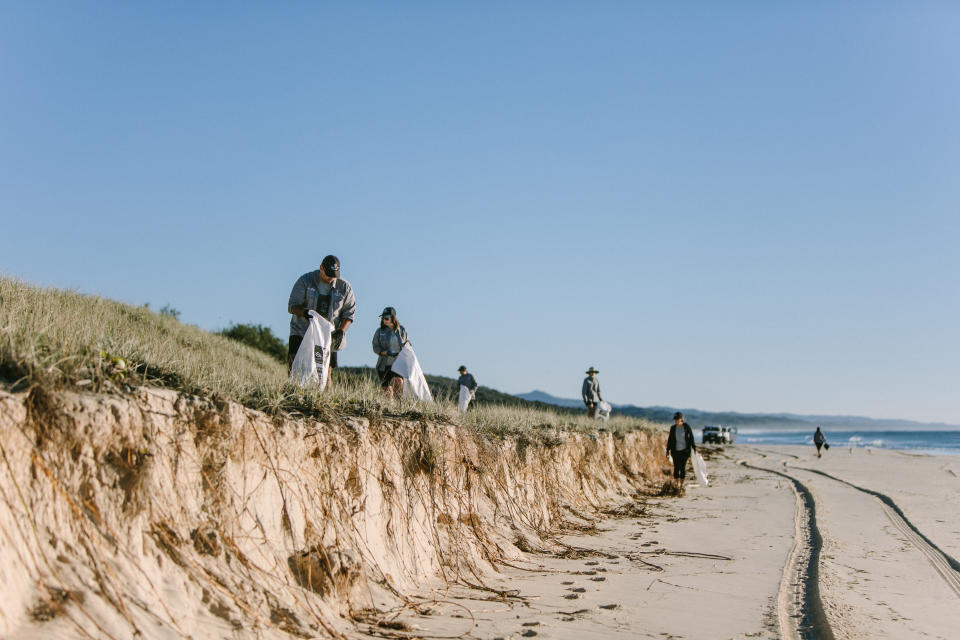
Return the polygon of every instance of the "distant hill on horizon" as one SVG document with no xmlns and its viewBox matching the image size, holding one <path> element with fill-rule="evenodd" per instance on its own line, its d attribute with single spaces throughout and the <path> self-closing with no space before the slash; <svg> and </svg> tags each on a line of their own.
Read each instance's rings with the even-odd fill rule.
<svg viewBox="0 0 960 640">
<path fill-rule="evenodd" d="M 960 426 L 943 423 L 934 423 L 897 419 L 879 419 L 862 416 L 777 413 L 753 413 L 706 411 L 694 409 L 659 406 L 641 407 L 629 404 L 624 405 L 611 403 L 614 409 L 624 414 L 640 417 L 656 422 L 672 423 L 672 416 L 678 410 L 683 412 L 688 422 L 698 427 L 708 424 L 735 426 L 740 429 L 815 429 L 818 425 L 826 429 L 870 429 L 874 430 L 893 429 L 908 429 L 958 430 Z M 557 397 L 540 390 L 515 395 L 520 399 L 571 408 L 583 408 L 581 399 Z"/>
</svg>

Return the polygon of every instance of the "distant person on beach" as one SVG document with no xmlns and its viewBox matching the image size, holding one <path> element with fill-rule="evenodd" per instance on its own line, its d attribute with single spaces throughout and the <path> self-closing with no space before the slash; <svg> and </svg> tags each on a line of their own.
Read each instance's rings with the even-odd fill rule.
<svg viewBox="0 0 960 640">
<path fill-rule="evenodd" d="M 672 457 L 674 467 L 673 476 L 674 482 L 683 487 L 687 462 L 692 452 L 696 450 L 693 431 L 689 425 L 685 422 L 683 413 L 677 412 L 673 415 L 674 425 L 670 430 L 666 448 L 666 456 Z"/>
<path fill-rule="evenodd" d="M 474 397 L 478 385 L 473 375 L 468 373 L 466 365 L 461 365 L 458 370 L 459 375 L 458 382 L 458 386 L 460 389 L 460 396 L 462 399 L 459 403 L 461 412 L 465 412 L 470 403 Z M 464 386 L 467 389 L 465 394 L 463 390 Z"/>
<path fill-rule="evenodd" d="M 821 454 L 821 448 L 826 444 L 826 440 L 824 435 L 819 426 L 818 426 L 816 430 L 813 438 L 817 451 L 818 458 L 822 457 Z"/>
<path fill-rule="evenodd" d="M 353 322 L 356 304 L 354 294 L 350 283 L 340 277 L 340 262 L 335 255 L 328 255 L 322 259 L 320 269 L 302 275 L 295 283 L 291 291 L 288 302 L 288 311 L 292 316 L 290 323 L 290 335 L 288 345 L 288 370 L 291 365 L 310 323 L 309 311 L 313 310 L 333 324 L 334 328 L 331 336 L 332 346 L 328 371 L 337 367 L 337 353 L 343 346 L 344 333 Z"/>
<path fill-rule="evenodd" d="M 389 396 L 400 399 L 403 391 L 403 377 L 394 372 L 391 368 L 403 346 L 409 343 L 407 333 L 404 327 L 398 323 L 396 308 L 387 306 L 381 314 L 380 327 L 375 331 L 372 342 L 373 351 L 379 356 L 376 365 L 377 374 L 383 391 Z"/>
<path fill-rule="evenodd" d="M 596 414 L 598 403 L 602 401 L 599 384 L 596 375 L 600 372 L 592 366 L 586 371 L 587 377 L 584 379 L 582 387 L 582 398 L 587 408 L 589 418 L 596 418 Z"/>
</svg>

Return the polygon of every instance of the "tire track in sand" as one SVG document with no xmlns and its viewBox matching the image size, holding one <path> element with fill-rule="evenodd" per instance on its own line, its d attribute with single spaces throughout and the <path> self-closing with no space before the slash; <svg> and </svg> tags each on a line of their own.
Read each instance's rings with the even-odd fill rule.
<svg viewBox="0 0 960 640">
<path fill-rule="evenodd" d="M 834 640 L 834 635 L 824 612 L 819 585 L 819 563 L 822 546 L 822 538 L 816 523 L 816 505 L 812 494 L 808 488 L 796 478 L 784 472 L 750 464 L 745 460 L 737 460 L 739 465 L 756 470 L 774 474 L 789 480 L 797 499 L 795 522 L 794 544 L 783 572 L 777 600 L 778 618 L 782 637 L 791 640 Z"/>
<path fill-rule="evenodd" d="M 958 597 L 960 597 L 960 562 L 945 553 L 922 533 L 905 515 L 899 507 L 893 500 L 883 493 L 862 487 L 819 470 L 796 466 L 789 467 L 791 468 L 817 474 L 845 485 L 876 498 L 881 504 L 882 509 L 892 523 L 928 560 L 937 572 Z"/>
</svg>

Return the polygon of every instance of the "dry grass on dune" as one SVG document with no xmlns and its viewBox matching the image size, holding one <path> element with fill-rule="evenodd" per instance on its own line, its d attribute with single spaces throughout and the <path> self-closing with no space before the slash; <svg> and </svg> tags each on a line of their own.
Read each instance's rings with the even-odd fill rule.
<svg viewBox="0 0 960 640">
<path fill-rule="evenodd" d="M 335 373 L 331 389 L 322 394 L 288 385 L 286 368 L 266 354 L 235 341 L 179 322 L 176 318 L 106 299 L 65 290 L 37 288 L 9 278 L 0 277 L 0 386 L 17 391 L 36 385 L 89 388 L 108 391 L 136 383 L 170 387 L 195 394 L 222 398 L 271 413 L 333 417 L 339 413 L 377 417 L 416 417 L 443 422 L 462 422 L 490 435 L 540 434 L 555 429 L 589 432 L 602 428 L 619 433 L 649 426 L 645 421 L 616 415 L 606 424 L 589 419 L 583 413 L 491 404 L 474 406 L 465 416 L 458 416 L 454 399 L 441 396 L 435 404 L 423 404 L 407 399 L 397 402 L 386 399 L 370 376 Z"/>
</svg>

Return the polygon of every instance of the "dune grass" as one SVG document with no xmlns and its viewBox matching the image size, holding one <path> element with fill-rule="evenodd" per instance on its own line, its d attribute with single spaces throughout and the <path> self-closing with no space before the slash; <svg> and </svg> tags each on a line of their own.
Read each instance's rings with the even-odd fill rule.
<svg viewBox="0 0 960 640">
<path fill-rule="evenodd" d="M 625 416 L 613 416 L 607 424 L 590 419 L 582 412 L 500 404 L 479 404 L 462 416 L 458 414 L 454 397 L 443 395 L 430 405 L 407 398 L 395 402 L 383 395 L 371 374 L 335 371 L 330 389 L 323 393 L 288 385 L 286 367 L 266 354 L 228 338 L 180 322 L 172 316 L 98 297 L 50 288 L 38 288 L 10 278 L 0 277 L 0 386 L 18 392 L 36 385 L 87 388 L 103 391 L 121 391 L 129 385 L 156 385 L 235 402 L 276 415 L 306 415 L 329 419 L 341 415 L 417 419 L 466 424 L 492 436 L 537 433 L 555 429 L 589 432 L 601 428 L 619 432 L 650 426 L 645 421 Z"/>
</svg>

